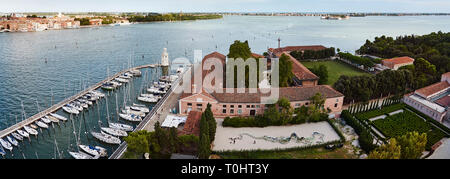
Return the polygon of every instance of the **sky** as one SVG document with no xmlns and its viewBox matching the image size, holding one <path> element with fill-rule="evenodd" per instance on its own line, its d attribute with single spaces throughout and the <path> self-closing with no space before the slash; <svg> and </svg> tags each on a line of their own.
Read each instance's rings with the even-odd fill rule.
<svg viewBox="0 0 450 179">
<path fill-rule="evenodd" d="M 424 13 L 450 13 L 450 0 L 0 0 L 0 12 L 181 12 L 179 11 L 188 12 L 388 12 L 413 13 L 417 12 Z"/>
</svg>

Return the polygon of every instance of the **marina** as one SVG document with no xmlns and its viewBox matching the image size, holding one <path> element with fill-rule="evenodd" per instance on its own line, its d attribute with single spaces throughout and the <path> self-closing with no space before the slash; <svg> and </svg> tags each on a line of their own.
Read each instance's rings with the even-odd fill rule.
<svg viewBox="0 0 450 179">
<path fill-rule="evenodd" d="M 56 136 L 54 136 L 55 154 L 53 158 L 66 158 L 67 154 L 73 158 L 78 159 L 95 159 L 108 156 L 108 149 L 98 146 L 93 147 L 90 145 L 79 145 L 81 136 L 91 134 L 93 138 L 104 145 L 109 145 L 108 147 L 110 152 L 115 151 L 113 145 L 121 144 L 121 138 L 128 136 L 127 132 L 131 132 L 135 129 L 132 125 L 124 123 L 124 120 L 119 120 L 120 117 L 124 118 L 130 122 L 140 122 L 146 113 L 150 112 L 149 107 L 152 104 L 136 104 L 136 98 L 129 96 L 132 93 L 141 93 L 144 89 L 137 91 L 131 92 L 131 86 L 124 86 L 134 80 L 133 77 L 142 77 L 141 69 L 147 69 L 147 73 L 150 68 L 160 67 L 159 63 L 150 65 L 144 65 L 124 70 L 120 72 L 108 77 L 102 81 L 56 104 L 45 110 L 40 112 L 5 129 L 0 132 L 0 142 L 2 149 L 6 149 L 10 152 L 12 157 L 14 157 L 15 147 L 20 150 L 29 141 L 31 146 L 34 139 L 39 140 L 41 134 L 46 135 L 46 130 L 50 135 L 50 131 L 63 126 L 68 127 L 72 126 L 73 132 L 73 138 L 79 151 L 73 151 L 74 145 L 69 143 L 69 149 L 66 155 L 64 155 L 65 151 L 59 151 Z M 93 127 L 94 130 L 81 131 L 82 116 L 85 120 L 87 112 L 96 107 L 98 111 L 98 123 L 99 127 Z M 108 106 L 108 98 L 115 94 L 116 102 L 115 101 L 117 115 L 116 118 L 117 122 L 112 120 L 114 115 L 110 116 Z M 102 121 L 100 117 L 99 106 L 103 97 L 106 101 L 105 105 L 107 114 L 106 119 L 107 126 L 102 128 Z M 122 91 L 124 100 L 122 109 L 119 114 L 119 109 L 116 92 Z M 151 83 L 146 76 L 147 81 L 141 80 L 138 86 L 148 86 L 144 83 Z M 113 89 L 107 89 L 101 88 L 107 83 L 113 84 Z M 80 123 L 78 135 L 75 124 Z M 3 157 L 9 153 L 0 151 Z M 132 105 L 126 106 L 126 101 L 130 101 Z M 58 114 L 57 111 L 64 111 L 65 113 Z M 99 155 L 91 155 L 97 151 Z M 121 86 L 128 89 L 121 90 Z M 95 121 L 97 118 L 90 118 Z M 99 90 L 104 89 L 103 93 Z M 18 142 L 23 140 L 22 144 Z M 167 89 L 166 85 L 162 86 Z M 35 152 L 37 159 L 38 154 Z M 160 80 L 156 78 L 152 80 Z M 25 158 L 24 152 L 22 155 Z M 24 141 L 25 138 L 29 139 Z"/>
</svg>

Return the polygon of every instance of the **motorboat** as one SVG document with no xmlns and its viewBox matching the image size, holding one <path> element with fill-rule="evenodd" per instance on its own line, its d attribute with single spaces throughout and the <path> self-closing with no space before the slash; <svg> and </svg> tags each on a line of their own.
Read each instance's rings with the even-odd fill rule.
<svg viewBox="0 0 450 179">
<path fill-rule="evenodd" d="M 15 132 L 12 132 L 11 135 L 16 139 L 20 141 L 24 140 L 23 139 L 23 136 L 22 136 L 19 134 Z"/>
<path fill-rule="evenodd" d="M 47 129 L 49 126 L 43 122 L 39 121 L 35 121 L 35 124 L 40 127 L 43 128 Z"/>
<path fill-rule="evenodd" d="M 51 123 L 51 120 L 46 117 L 44 117 L 40 119 L 42 120 L 42 121 L 47 124 Z"/>
<path fill-rule="evenodd" d="M 73 158 L 78 159 L 94 159 L 93 157 L 87 154 L 80 152 L 69 152 L 69 153 Z"/>
<path fill-rule="evenodd" d="M 113 144 L 120 144 L 121 142 L 122 141 L 118 138 L 111 135 L 107 134 L 103 132 L 97 133 L 99 132 L 91 132 L 92 135 L 99 140 L 106 143 Z"/>
<path fill-rule="evenodd" d="M 137 100 L 144 102 L 150 103 L 154 103 L 159 102 L 157 101 L 161 98 L 155 97 L 145 97 L 141 96 L 137 98 L 139 99 Z"/>
<path fill-rule="evenodd" d="M 85 145 L 79 145 L 79 146 L 82 150 L 88 154 L 95 156 L 99 156 L 103 157 L 107 156 L 107 154 L 106 149 L 98 146 L 93 147 L 95 146 Z"/>
<path fill-rule="evenodd" d="M 18 146 L 18 141 L 14 139 L 15 138 L 8 135 L 7 138 L 7 139 L 12 145 L 17 146 Z"/>
<path fill-rule="evenodd" d="M 13 147 L 12 146 L 9 142 L 4 140 L 5 139 L 0 138 L 0 143 L 4 148 L 9 150 L 12 151 Z"/>
<path fill-rule="evenodd" d="M 82 98 L 78 98 L 77 101 L 80 102 L 83 108 L 87 109 L 89 105 L 90 105 L 94 104 L 90 101 Z"/>
<path fill-rule="evenodd" d="M 138 122 L 142 121 L 142 118 L 133 114 L 126 114 L 120 113 L 119 116 L 124 119 L 130 121 L 134 122 Z"/>
<path fill-rule="evenodd" d="M 67 118 L 58 114 L 54 113 L 50 113 L 51 116 L 63 121 L 67 121 Z"/>
<path fill-rule="evenodd" d="M 101 130 L 111 135 L 119 137 L 123 137 L 128 136 L 127 132 L 117 129 L 104 127 L 101 127 Z"/>
<path fill-rule="evenodd" d="M 66 105 L 62 107 L 65 112 L 72 114 L 77 114 L 75 115 L 79 114 L 79 111 L 68 104 L 66 104 Z"/>
<path fill-rule="evenodd" d="M 110 128 L 118 129 L 124 131 L 130 132 L 134 130 L 134 128 L 132 126 L 120 123 L 114 123 L 110 122 L 109 125 Z"/>
<path fill-rule="evenodd" d="M 38 135 L 38 131 L 30 127 L 25 125 L 23 128 L 24 128 L 26 132 L 32 135 L 36 135 L 34 136 Z"/>
<path fill-rule="evenodd" d="M 20 129 L 17 130 L 18 134 L 19 134 L 24 137 L 29 137 L 29 134 L 26 132 Z"/>
</svg>

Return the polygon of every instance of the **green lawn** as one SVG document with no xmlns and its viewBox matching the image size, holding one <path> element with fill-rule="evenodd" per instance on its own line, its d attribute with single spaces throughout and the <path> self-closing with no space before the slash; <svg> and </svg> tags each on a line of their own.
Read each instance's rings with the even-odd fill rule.
<svg viewBox="0 0 450 179">
<path fill-rule="evenodd" d="M 407 132 L 411 132 L 415 131 L 421 133 L 427 133 L 427 144 L 426 146 L 427 150 L 430 150 L 432 145 L 440 140 L 445 137 L 445 133 L 440 130 L 422 119 L 414 113 L 404 109 L 404 112 L 387 117 L 383 119 L 374 120 L 373 124 L 387 137 L 398 137 L 403 135 L 407 133 Z"/>
<path fill-rule="evenodd" d="M 372 75 L 342 62 L 334 61 L 318 61 L 316 62 L 300 62 L 308 68 L 312 68 L 315 66 L 324 65 L 327 67 L 328 73 L 328 80 L 326 84 L 331 85 L 332 85 L 338 80 L 341 75 L 353 76 L 364 75 Z"/>
</svg>

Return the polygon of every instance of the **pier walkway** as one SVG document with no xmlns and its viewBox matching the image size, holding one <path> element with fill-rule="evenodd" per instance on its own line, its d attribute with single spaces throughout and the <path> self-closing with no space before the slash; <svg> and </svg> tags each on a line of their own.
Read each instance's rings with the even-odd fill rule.
<svg viewBox="0 0 450 179">
<path fill-rule="evenodd" d="M 156 122 L 157 121 L 153 118 L 156 118 L 157 116 L 158 120 L 163 109 L 167 110 L 163 112 L 167 112 L 170 109 L 166 109 L 168 104 L 169 103 L 178 102 L 178 97 L 182 94 L 179 94 L 173 93 L 174 89 L 181 88 L 180 84 L 185 73 L 191 73 L 190 68 L 189 68 L 182 74 L 179 77 L 173 84 L 172 86 L 167 93 L 163 96 L 146 116 L 134 130 L 133 132 L 135 132 L 141 130 L 145 130 L 152 131 L 153 127 Z M 114 153 L 110 155 L 109 159 L 120 159 L 126 150 L 127 146 L 127 144 L 124 140 L 120 145 L 114 152 Z"/>
<path fill-rule="evenodd" d="M 144 65 L 120 71 L 114 75 L 109 77 L 98 83 L 84 90 L 73 96 L 69 97 L 45 110 L 38 113 L 26 119 L 7 128 L 1 131 L 0 132 L 0 138 L 2 138 L 17 130 L 22 128 L 27 125 L 28 125 L 45 116 L 58 110 L 63 107 L 63 106 L 80 97 L 81 97 L 91 91 L 94 90 L 98 89 L 104 83 L 118 77 L 124 73 L 132 70 L 136 70 L 144 68 L 154 67 L 161 66 L 158 64 L 147 64 L 149 65 Z"/>
</svg>

